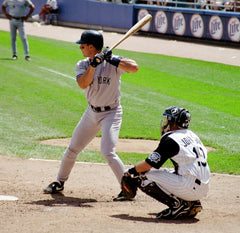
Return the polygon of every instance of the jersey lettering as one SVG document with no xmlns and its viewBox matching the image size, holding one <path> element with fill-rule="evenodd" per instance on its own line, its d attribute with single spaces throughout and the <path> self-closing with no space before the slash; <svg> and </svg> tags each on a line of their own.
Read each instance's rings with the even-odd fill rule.
<svg viewBox="0 0 240 233">
<path fill-rule="evenodd" d="M 207 163 L 206 161 L 206 157 L 202 148 L 200 147 L 195 147 L 194 146 L 193 151 L 195 154 L 197 159 L 198 165 L 199 166 L 201 166 L 206 167 Z"/>
<path fill-rule="evenodd" d="M 198 136 L 191 131 L 186 129 L 178 130 L 168 135 L 179 145 L 179 152 L 175 156 L 171 157 L 171 159 L 178 174 L 183 176 L 186 175 L 190 175 L 196 177 L 204 183 L 208 183 L 210 175 L 210 170 L 208 166 L 207 159 L 207 151 L 206 149 L 200 140 Z"/>
<path fill-rule="evenodd" d="M 110 82 L 111 78 L 107 77 L 98 76 L 98 84 L 105 84 L 110 85 Z"/>
<path fill-rule="evenodd" d="M 184 147 L 186 147 L 194 142 L 192 138 L 188 136 L 180 140 L 184 143 Z"/>
</svg>

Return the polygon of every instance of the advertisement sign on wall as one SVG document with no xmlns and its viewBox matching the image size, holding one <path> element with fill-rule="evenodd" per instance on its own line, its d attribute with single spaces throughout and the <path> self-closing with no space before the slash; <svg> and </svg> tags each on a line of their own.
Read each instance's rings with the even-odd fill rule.
<svg viewBox="0 0 240 233">
<path fill-rule="evenodd" d="M 217 16 L 216 12 L 212 11 L 207 12 L 205 11 L 189 10 L 183 9 L 183 10 L 171 8 L 163 9 L 165 8 L 147 8 L 139 9 L 135 9 L 135 14 L 138 20 L 144 17 L 148 13 L 152 15 L 153 17 L 152 21 L 147 24 L 142 30 L 146 32 L 152 32 L 162 34 L 172 35 L 214 40 L 223 41 L 240 42 L 240 13 L 238 16 L 228 13 L 221 14 L 221 11 Z"/>
<path fill-rule="evenodd" d="M 240 22 L 238 18 L 234 17 L 232 17 L 228 22 L 228 35 L 231 40 L 235 42 L 239 42 L 240 40 Z"/>
</svg>

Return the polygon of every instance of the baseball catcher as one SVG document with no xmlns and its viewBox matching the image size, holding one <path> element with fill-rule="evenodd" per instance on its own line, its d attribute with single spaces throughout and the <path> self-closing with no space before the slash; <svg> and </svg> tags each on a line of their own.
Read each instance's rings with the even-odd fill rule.
<svg viewBox="0 0 240 233">
<path fill-rule="evenodd" d="M 138 163 L 127 171 L 122 178 L 121 184 L 122 186 L 122 193 L 129 198 L 134 198 L 138 188 L 151 197 L 168 206 L 168 208 L 158 213 L 155 218 L 162 219 L 174 219 L 187 217 L 194 218 L 202 209 L 200 199 L 206 196 L 209 190 L 210 170 L 207 161 L 207 151 L 198 136 L 188 129 L 191 118 L 189 111 L 184 108 L 172 106 L 166 109 L 163 114 L 165 121 L 162 122 L 162 136 L 159 144 L 156 150 L 151 153 L 145 160 Z M 173 162 L 174 169 L 157 170 L 169 159 Z M 152 167 L 157 169 L 151 169 Z"/>
</svg>

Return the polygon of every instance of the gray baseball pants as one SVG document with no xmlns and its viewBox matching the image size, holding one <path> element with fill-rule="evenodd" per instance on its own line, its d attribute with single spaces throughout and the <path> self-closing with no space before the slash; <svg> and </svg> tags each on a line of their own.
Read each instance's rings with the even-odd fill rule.
<svg viewBox="0 0 240 233">
<path fill-rule="evenodd" d="M 65 152 L 61 162 L 61 164 L 57 179 L 61 181 L 66 181 L 75 163 L 76 158 L 79 153 L 83 150 L 98 133 L 101 129 L 102 136 L 101 141 L 101 152 L 103 156 L 106 160 L 109 166 L 110 166 L 118 181 L 120 183 L 124 172 L 125 172 L 124 166 L 121 160 L 115 152 L 122 120 L 122 108 L 123 107 L 119 106 L 109 111 L 101 112 L 95 112 L 89 105 L 74 131 L 69 145 Z"/>
<path fill-rule="evenodd" d="M 29 47 L 26 34 L 25 32 L 24 23 L 21 19 L 17 20 L 18 19 L 13 19 L 11 20 L 10 21 L 10 25 L 11 41 L 12 51 L 13 55 L 17 55 L 16 39 L 17 33 L 17 29 L 19 33 L 19 35 L 20 37 L 23 45 L 25 56 L 29 56 Z"/>
</svg>

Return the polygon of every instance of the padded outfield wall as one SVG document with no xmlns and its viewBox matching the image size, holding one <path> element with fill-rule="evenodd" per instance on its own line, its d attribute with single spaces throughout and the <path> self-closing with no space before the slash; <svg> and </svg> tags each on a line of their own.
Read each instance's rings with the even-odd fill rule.
<svg viewBox="0 0 240 233">
<path fill-rule="evenodd" d="M 107 2 L 103 2 L 92 0 L 58 0 L 60 10 L 58 20 L 58 25 L 67 26 L 86 28 L 90 28 L 108 30 L 119 32 L 125 32 L 140 19 L 145 16 L 145 14 L 150 13 L 153 17 L 152 21 L 145 26 L 142 30 L 146 33 L 156 36 L 167 35 L 171 35 L 179 37 L 195 38 L 204 40 L 232 42 L 238 44 L 240 43 L 240 13 L 204 10 L 200 10 L 188 8 L 179 8 L 165 7 L 137 4 L 122 4 Z M 42 5 L 45 4 L 46 0 L 32 0 L 36 7 L 34 14 L 39 12 Z"/>
<path fill-rule="evenodd" d="M 196 38 L 205 40 L 228 41 L 239 43 L 240 41 L 240 13 L 228 13 L 220 11 L 207 11 L 182 8 L 151 7 L 146 7 L 143 5 L 139 5 L 134 7 L 135 22 L 143 17 L 147 14 L 151 14 L 153 18 L 151 22 L 143 28 L 143 31 L 148 32 L 159 34 L 163 34 L 179 36 L 184 37 Z"/>
</svg>

